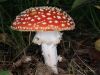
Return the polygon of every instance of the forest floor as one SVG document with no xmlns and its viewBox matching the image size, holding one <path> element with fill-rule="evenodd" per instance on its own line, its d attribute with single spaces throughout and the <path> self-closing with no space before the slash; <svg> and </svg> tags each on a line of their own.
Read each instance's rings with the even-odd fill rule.
<svg viewBox="0 0 100 75">
<path fill-rule="evenodd" d="M 100 60 L 99 55 L 100 57 L 100 52 L 96 50 L 94 46 L 94 42 L 99 38 L 98 36 L 94 37 L 93 36 L 88 34 L 84 34 L 79 37 L 72 37 L 75 39 L 71 39 L 66 41 L 62 40 L 60 44 L 59 44 L 57 48 L 58 50 L 58 55 L 62 56 L 62 58 L 63 58 L 61 62 L 58 62 L 58 67 L 59 75 L 100 75 Z M 8 51 L 8 55 L 7 53 L 2 54 L 2 56 L 5 56 L 5 62 L 2 62 L 2 60 L 4 61 L 3 57 L 1 60 L 1 68 L 4 68 L 5 67 L 9 69 L 13 74 L 14 75 L 54 75 L 50 69 L 50 68 L 45 65 L 43 59 L 41 52 L 41 47 L 35 44 L 33 44 L 33 43 L 28 46 L 26 50 L 26 54 L 22 53 L 21 55 L 20 52 L 18 57 L 14 62 L 8 61 L 10 62 L 6 63 L 6 59 L 10 58 L 11 60 L 11 57 L 9 55 L 9 50 L 10 50 L 14 47 L 10 47 L 9 44 L 5 43 L 2 41 L 4 38 L 4 36 L 2 40 L 2 36 L 0 36 L 1 37 L 0 40 L 0 50 L 5 50 L 0 52 L 3 52 Z M 32 59 L 31 61 L 27 62 L 25 62 L 25 60 L 27 57 L 31 57 Z M 11 64 L 8 64 L 10 63 L 11 62 Z M 65 35 L 64 37 L 66 37 Z"/>
</svg>

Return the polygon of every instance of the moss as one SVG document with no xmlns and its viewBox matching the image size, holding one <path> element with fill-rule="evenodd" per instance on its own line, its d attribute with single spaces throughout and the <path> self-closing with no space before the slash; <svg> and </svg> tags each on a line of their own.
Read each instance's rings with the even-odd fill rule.
<svg viewBox="0 0 100 75">
<path fill-rule="evenodd" d="M 9 70 L 0 70 L 0 75 L 11 75 Z"/>
</svg>

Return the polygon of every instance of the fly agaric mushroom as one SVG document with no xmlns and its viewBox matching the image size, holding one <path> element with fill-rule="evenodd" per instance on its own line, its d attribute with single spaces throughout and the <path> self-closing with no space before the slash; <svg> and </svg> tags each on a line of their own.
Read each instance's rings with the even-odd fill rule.
<svg viewBox="0 0 100 75">
<path fill-rule="evenodd" d="M 45 64 L 49 66 L 53 71 L 54 73 L 58 74 L 57 63 L 59 59 L 59 56 L 57 54 L 57 45 L 60 41 L 62 38 L 62 33 L 59 31 L 68 30 L 73 30 L 75 28 L 75 24 L 72 18 L 64 11 L 63 11 L 60 9 L 56 7 L 52 7 L 45 6 L 41 7 L 36 7 L 27 9 L 17 16 L 12 25 L 11 28 L 15 30 L 22 31 L 36 31 L 36 33 L 35 37 L 34 37 L 32 42 L 34 42 L 36 44 L 41 45 L 42 49 L 42 54 L 44 58 L 45 62 Z"/>
</svg>

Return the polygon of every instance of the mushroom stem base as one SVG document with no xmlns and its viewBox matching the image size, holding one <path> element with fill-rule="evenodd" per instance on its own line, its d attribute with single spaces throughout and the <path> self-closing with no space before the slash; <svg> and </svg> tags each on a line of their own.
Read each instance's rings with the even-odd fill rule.
<svg viewBox="0 0 100 75">
<path fill-rule="evenodd" d="M 58 74 L 57 64 L 58 60 L 57 51 L 57 45 L 53 44 L 47 44 L 43 43 L 42 46 L 42 54 L 44 58 L 45 64 L 47 65 L 52 69 L 55 74 Z"/>
</svg>

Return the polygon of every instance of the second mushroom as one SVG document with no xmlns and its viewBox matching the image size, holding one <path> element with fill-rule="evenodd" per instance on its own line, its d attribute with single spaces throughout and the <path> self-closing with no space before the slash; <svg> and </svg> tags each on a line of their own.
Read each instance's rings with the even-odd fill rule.
<svg viewBox="0 0 100 75">
<path fill-rule="evenodd" d="M 14 21 L 11 27 L 12 29 L 20 31 L 36 31 L 36 35 L 34 37 L 32 42 L 34 42 L 36 44 L 41 45 L 42 50 L 42 54 L 44 58 L 45 64 L 49 66 L 53 71 L 56 74 L 58 74 L 57 63 L 59 59 L 59 56 L 57 54 L 57 44 L 61 42 L 60 41 L 62 38 L 62 33 L 59 31 L 68 30 L 73 30 L 75 28 L 75 24 L 72 18 L 64 11 L 63 11 L 60 9 L 56 7 L 52 7 L 44 6 L 42 7 L 35 7 L 27 9 L 19 14 Z"/>
</svg>

